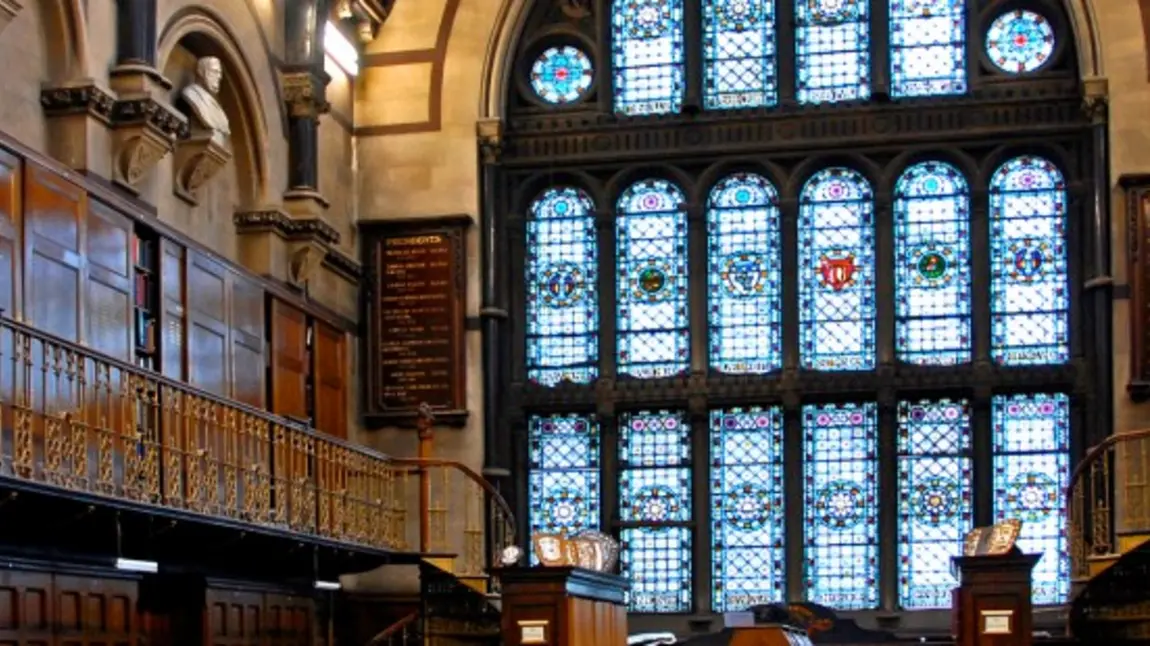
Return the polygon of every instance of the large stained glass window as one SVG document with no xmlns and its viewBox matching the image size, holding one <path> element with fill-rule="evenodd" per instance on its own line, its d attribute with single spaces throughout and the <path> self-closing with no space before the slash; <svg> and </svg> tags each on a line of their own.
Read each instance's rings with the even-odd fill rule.
<svg viewBox="0 0 1150 646">
<path fill-rule="evenodd" d="M 858 172 L 845 168 L 829 168 L 818 172 L 807 182 L 801 192 L 799 218 L 799 289 L 801 361 L 804 368 L 819 370 L 868 370 L 875 366 L 875 309 L 873 204 L 871 186 Z"/>
<path fill-rule="evenodd" d="M 631 611 L 660 613 L 689 611 L 691 607 L 691 531 L 686 525 L 691 519 L 690 430 L 684 413 L 659 411 L 626 413 L 620 416 L 619 441 L 619 484 L 620 518 L 623 522 L 643 524 L 625 528 L 620 532 L 622 573 L 632 582 L 627 602 Z"/>
<path fill-rule="evenodd" d="M 895 97 L 906 97 L 961 94 L 967 90 L 965 20 L 966 7 L 964 0 L 889 0 L 891 63 L 891 94 Z"/>
<path fill-rule="evenodd" d="M 996 522 L 1018 518 L 1024 522 L 1017 546 L 1025 553 L 1044 554 L 1033 571 L 1032 592 L 1035 604 L 1065 604 L 1069 590 L 1069 564 L 1065 531 L 1065 492 L 1069 477 L 1069 397 L 1063 394 L 1033 394 L 1025 395 L 996 396 L 992 403 L 994 462 L 994 516 Z"/>
<path fill-rule="evenodd" d="M 563 415 L 532 416 L 528 423 L 529 492 L 530 526 L 531 532 L 575 534 L 582 530 L 598 528 L 600 520 L 600 439 L 598 422 L 593 415 Z"/>
<path fill-rule="evenodd" d="M 873 403 L 803 406 L 804 460 L 805 485 L 804 496 L 804 547 L 807 569 L 805 577 L 808 601 L 842 610 L 871 609 L 878 605 L 878 562 L 877 439 L 877 405 Z"/>
<path fill-rule="evenodd" d="M 545 190 L 533 203 L 526 232 L 526 361 L 528 379 L 549 386 L 562 382 L 589 383 L 598 375 L 598 309 L 597 276 L 598 259 L 593 203 L 586 193 L 576 188 L 565 187 Z"/>
<path fill-rule="evenodd" d="M 1054 29 L 1046 18 L 1039 14 L 1023 9 L 1015 9 L 1001 15 L 992 22 L 986 33 L 986 51 L 989 58 L 997 67 L 1006 72 L 1017 74 L 1035 71 L 1047 63 L 1054 50 L 1056 41 Z"/>
<path fill-rule="evenodd" d="M 774 0 L 705 0 L 703 7 L 704 31 L 704 91 L 705 107 L 709 109 L 745 108 L 774 105 L 777 101 L 777 68 Z"/>
<path fill-rule="evenodd" d="M 678 112 L 682 104 L 684 85 L 683 0 L 614 0 L 612 15 L 612 36 L 614 67 L 614 100 L 616 113 L 628 115 L 660 114 Z"/>
<path fill-rule="evenodd" d="M 687 217 L 683 209 L 684 195 L 678 187 L 664 180 L 653 179 L 638 182 L 624 191 L 617 204 L 617 290 L 618 310 L 617 365 L 620 374 L 643 378 L 667 377 L 683 373 L 689 366 L 689 344 L 687 297 Z"/>
<path fill-rule="evenodd" d="M 971 348 L 971 285 L 969 216 L 969 193 L 965 179 L 959 171 L 949 164 L 931 161 L 918 164 L 906 170 L 896 184 L 894 197 L 896 301 L 896 344 L 899 360 L 922 365 L 951 365 L 970 361 Z"/>
<path fill-rule="evenodd" d="M 1001 365 L 1052 364 L 1069 360 L 1069 288 L 1066 241 L 1066 189 L 1062 173 L 1048 160 L 1033 156 L 1022 156 L 1006 162 L 994 174 L 990 183 L 990 206 L 992 359 Z"/>
<path fill-rule="evenodd" d="M 736 408 L 711 412 L 711 504 L 713 609 L 718 612 L 744 610 L 754 605 L 783 601 L 785 585 L 785 529 L 783 467 L 783 416 L 780 408 Z"/>
<path fill-rule="evenodd" d="M 781 246 L 777 191 L 765 178 L 754 174 L 738 173 L 722 180 L 713 188 L 708 201 L 708 220 L 710 362 L 711 368 L 728 373 L 764 373 L 780 369 L 782 364 L 781 337 Z"/>
<path fill-rule="evenodd" d="M 937 400 L 899 402 L 897 439 L 899 486 L 899 604 L 906 609 L 951 608 L 952 592 L 957 583 L 951 572 L 951 558 L 962 554 L 963 537 L 973 526 L 970 410 L 968 401 Z"/>
<path fill-rule="evenodd" d="M 869 12 L 869 0 L 794 0 L 796 21 L 795 42 L 796 92 L 799 103 L 815 104 L 868 99 L 870 95 Z"/>
</svg>

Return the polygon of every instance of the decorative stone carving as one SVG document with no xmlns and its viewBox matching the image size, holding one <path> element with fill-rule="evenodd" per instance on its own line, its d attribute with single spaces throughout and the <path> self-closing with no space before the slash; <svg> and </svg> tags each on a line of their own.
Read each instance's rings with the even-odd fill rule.
<svg viewBox="0 0 1150 646">
<path fill-rule="evenodd" d="M 220 171 L 232 158 L 232 152 L 218 137 L 213 131 L 198 131 L 197 133 L 179 142 L 176 147 L 176 154 L 173 166 L 173 189 L 177 196 L 193 205 L 198 204 L 198 191 Z"/>
<path fill-rule="evenodd" d="M 2 32 L 7 26 L 20 12 L 23 8 L 22 2 L 18 0 L 0 0 L 0 32 Z"/>
<path fill-rule="evenodd" d="M 48 150 L 52 156 L 70 168 L 80 171 L 94 171 L 107 177 L 115 172 L 107 167 L 111 158 L 106 153 L 111 147 L 109 128 L 116 99 L 111 91 L 98 85 L 89 78 L 42 89 L 40 99 L 48 124 Z"/>
<path fill-rule="evenodd" d="M 126 99 L 122 98 L 114 103 L 111 120 L 115 133 L 115 162 L 113 179 L 119 184 L 133 190 L 146 174 L 157 165 L 162 158 L 172 151 L 178 138 L 187 134 L 187 120 L 171 106 L 150 96 L 136 96 Z"/>
<path fill-rule="evenodd" d="M 1107 79 L 1103 77 L 1091 77 L 1083 80 L 1083 113 L 1093 124 L 1097 125 L 1105 122 L 1107 118 L 1109 93 Z"/>
<path fill-rule="evenodd" d="M 324 259 L 324 251 L 320 245 L 310 243 L 306 243 L 296 247 L 290 254 L 289 269 L 289 279 L 294 286 L 303 287 L 315 277 Z"/>
<path fill-rule="evenodd" d="M 500 119 L 484 119 L 477 122 L 477 134 L 482 162 L 486 164 L 498 164 L 502 156 L 503 150 L 503 125 Z"/>
<path fill-rule="evenodd" d="M 192 111 L 191 115 L 198 129 L 206 130 L 222 143 L 229 139 L 231 134 L 229 120 L 217 98 L 222 78 L 222 64 L 217 57 L 202 57 L 197 62 L 195 80 L 181 91 L 181 97 Z"/>
<path fill-rule="evenodd" d="M 310 117 L 317 118 L 330 110 L 330 105 L 324 97 L 324 92 L 327 82 L 331 79 L 325 74 L 319 75 L 309 70 L 284 72 L 282 76 L 283 98 L 291 117 L 304 118 Z"/>
<path fill-rule="evenodd" d="M 295 241 L 306 241 L 313 240 L 330 245 L 338 245 L 341 239 L 340 233 L 321 219 L 293 219 L 290 215 L 279 210 L 268 209 L 235 214 L 234 221 L 238 234 L 273 232 L 285 239 Z"/>
</svg>

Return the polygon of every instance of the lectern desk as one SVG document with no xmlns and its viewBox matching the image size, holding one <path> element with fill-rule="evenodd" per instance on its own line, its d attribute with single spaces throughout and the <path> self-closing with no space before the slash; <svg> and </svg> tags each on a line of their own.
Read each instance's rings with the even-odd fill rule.
<svg viewBox="0 0 1150 646">
<path fill-rule="evenodd" d="M 625 646 L 627 639 L 627 616 L 623 597 L 630 584 L 621 576 L 572 567 L 515 567 L 500 569 L 492 573 L 501 580 L 503 642 L 505 646 Z"/>
<path fill-rule="evenodd" d="M 1000 555 L 953 557 L 952 564 L 960 583 L 955 595 L 953 612 L 957 646 L 1030 646 L 1032 639 L 1031 573 L 1041 555 L 1020 554 L 1015 547 L 1014 552 Z"/>
</svg>

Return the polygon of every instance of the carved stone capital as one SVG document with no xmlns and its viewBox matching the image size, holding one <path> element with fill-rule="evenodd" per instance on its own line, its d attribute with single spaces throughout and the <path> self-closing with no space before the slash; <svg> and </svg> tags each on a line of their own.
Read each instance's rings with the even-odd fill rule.
<svg viewBox="0 0 1150 646">
<path fill-rule="evenodd" d="M 108 166 L 114 161 L 109 151 L 115 150 L 115 144 L 111 140 L 110 128 L 113 109 L 116 99 L 112 92 L 89 79 L 82 79 L 42 89 L 40 97 L 45 116 L 49 120 L 48 135 L 48 150 L 50 155 L 72 169 L 84 172 L 93 172 L 106 177 L 115 176 L 116 170 Z"/>
<path fill-rule="evenodd" d="M 1107 119 L 1109 95 L 1108 80 L 1104 77 L 1091 77 L 1083 80 L 1083 114 L 1095 125 L 1105 123 Z"/>
<path fill-rule="evenodd" d="M 178 142 L 173 167 L 173 190 L 177 196 L 193 205 L 198 204 L 198 191 L 212 179 L 233 157 L 232 151 L 209 131 L 197 131 L 196 133 Z"/>
<path fill-rule="evenodd" d="M 325 73 L 317 73 L 311 70 L 286 71 L 281 74 L 284 101 L 291 116 L 298 118 L 317 118 L 330 110 L 330 106 L 325 97 L 326 86 L 330 79 Z"/>
<path fill-rule="evenodd" d="M 499 164 L 503 151 L 503 125 L 501 119 L 484 119 L 477 122 L 477 136 L 482 160 L 484 164 Z"/>
<path fill-rule="evenodd" d="M 101 87 L 92 80 L 86 79 L 76 82 L 43 89 L 41 93 L 41 104 L 47 117 L 51 119 L 78 115 L 89 116 L 109 125 L 116 100 L 111 91 Z"/>
<path fill-rule="evenodd" d="M 19 0 L 0 0 L 0 33 L 7 27 L 7 25 L 14 20 L 23 8 L 23 3 Z"/>
</svg>

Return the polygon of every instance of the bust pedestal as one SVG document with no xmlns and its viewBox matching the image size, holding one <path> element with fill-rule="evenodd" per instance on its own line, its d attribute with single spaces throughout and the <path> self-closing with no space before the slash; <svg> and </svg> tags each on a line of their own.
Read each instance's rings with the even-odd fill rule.
<svg viewBox="0 0 1150 646">
<path fill-rule="evenodd" d="M 197 192 L 219 172 L 232 158 L 232 152 L 221 136 L 214 131 L 196 130 L 188 138 L 177 142 L 173 168 L 174 191 L 178 197 L 193 205 L 198 204 Z"/>
<path fill-rule="evenodd" d="M 507 646 L 625 646 L 627 638 L 627 619 L 624 595 L 630 584 L 621 576 L 572 567 L 515 567 L 495 571 L 502 584 L 502 621 L 503 643 Z"/>
<path fill-rule="evenodd" d="M 961 585 L 955 591 L 953 612 L 957 646 L 1030 646 L 1032 639 L 1031 572 L 1041 556 L 1015 552 L 1001 555 L 953 557 L 952 564 Z"/>
</svg>

